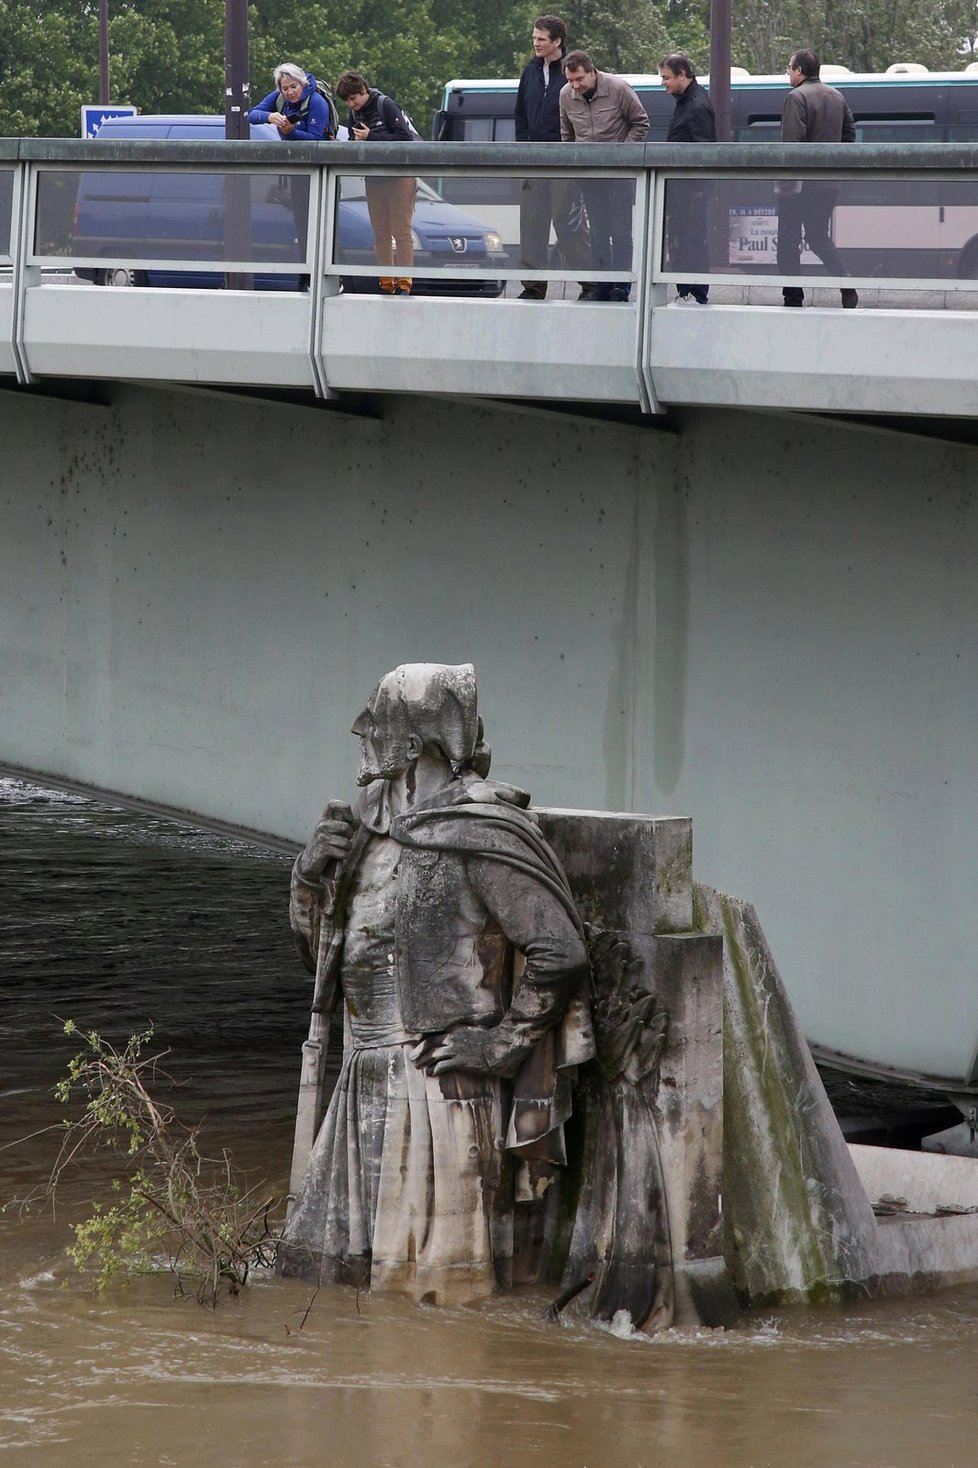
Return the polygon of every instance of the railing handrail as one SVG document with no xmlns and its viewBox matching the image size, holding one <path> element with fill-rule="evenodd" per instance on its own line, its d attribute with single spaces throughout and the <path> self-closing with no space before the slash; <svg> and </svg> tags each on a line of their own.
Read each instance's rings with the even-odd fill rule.
<svg viewBox="0 0 978 1468">
<path fill-rule="evenodd" d="M 0 164 L 33 163 L 117 167 L 121 164 L 176 164 L 304 168 L 402 168 L 426 175 L 448 169 L 521 171 L 543 169 L 609 169 L 634 172 L 656 169 L 710 172 L 714 176 L 730 172 L 832 172 L 978 171 L 978 143 L 855 143 L 851 144 L 773 143 L 672 144 L 653 142 L 584 145 L 566 143 L 385 143 L 152 140 L 108 140 L 0 138 Z"/>
</svg>

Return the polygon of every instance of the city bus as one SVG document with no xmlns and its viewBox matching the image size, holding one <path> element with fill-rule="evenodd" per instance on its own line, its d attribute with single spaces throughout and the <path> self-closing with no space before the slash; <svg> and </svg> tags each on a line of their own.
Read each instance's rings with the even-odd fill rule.
<svg viewBox="0 0 978 1468">
<path fill-rule="evenodd" d="M 847 182 L 835 212 L 833 235 L 854 276 L 978 279 L 978 183 L 964 178 L 951 182 L 923 181 L 914 188 L 910 205 L 907 185 L 866 179 Z M 916 63 L 900 63 L 881 74 L 856 74 L 843 67 L 823 65 L 821 78 L 842 92 L 854 116 L 857 143 L 978 142 L 978 62 L 959 72 L 931 72 Z M 518 80 L 456 79 L 446 83 L 441 109 L 434 115 L 433 136 L 436 140 L 502 143 L 515 141 L 514 111 Z M 770 187 L 756 186 L 750 198 L 741 183 L 738 198 L 726 208 L 727 259 L 713 250 L 715 268 L 726 264 L 738 271 L 774 270 L 778 210 Z M 733 67 L 731 74 L 731 137 L 734 142 L 779 142 L 782 106 L 790 87 L 786 76 L 754 76 Z M 445 179 L 444 194 L 456 203 L 488 211 L 510 241 L 516 231 L 517 183 L 472 178 Z M 624 76 L 640 97 L 650 117 L 649 142 L 664 141 L 675 104 L 656 74 Z M 806 250 L 801 265 L 818 265 Z M 709 77 L 700 78 L 708 91 Z"/>
</svg>

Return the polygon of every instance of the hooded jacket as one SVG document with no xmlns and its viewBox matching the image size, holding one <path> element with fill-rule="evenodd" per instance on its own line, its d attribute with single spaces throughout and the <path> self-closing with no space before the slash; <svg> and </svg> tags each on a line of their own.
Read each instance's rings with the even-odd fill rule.
<svg viewBox="0 0 978 1468">
<path fill-rule="evenodd" d="M 297 119 L 294 128 L 287 136 L 287 140 L 323 140 L 329 127 L 330 117 L 328 104 L 317 90 L 315 76 L 311 72 L 297 102 L 290 102 L 277 90 L 269 94 L 249 112 L 249 122 L 255 124 L 268 123 L 270 115 L 275 112 L 280 112 L 289 119 Z"/>
</svg>

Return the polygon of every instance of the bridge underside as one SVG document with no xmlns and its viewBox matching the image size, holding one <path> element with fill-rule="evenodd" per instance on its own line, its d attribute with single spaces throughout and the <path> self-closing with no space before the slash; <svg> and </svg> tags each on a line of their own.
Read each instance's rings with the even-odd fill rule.
<svg viewBox="0 0 978 1468">
<path fill-rule="evenodd" d="M 496 774 L 529 787 L 538 803 L 693 816 L 698 879 L 754 901 L 808 1035 L 832 1048 L 948 1076 L 970 1070 L 976 1034 L 972 874 L 978 865 L 978 781 L 975 767 L 978 514 L 972 448 L 798 417 L 693 407 L 674 411 L 665 430 L 492 404 L 390 396 L 357 413 L 110 382 L 97 403 L 1 392 L 3 535 L 0 539 L 0 760 L 298 839 L 330 796 L 350 795 L 356 748 L 348 729 L 376 678 L 397 661 L 474 660 Z"/>
</svg>

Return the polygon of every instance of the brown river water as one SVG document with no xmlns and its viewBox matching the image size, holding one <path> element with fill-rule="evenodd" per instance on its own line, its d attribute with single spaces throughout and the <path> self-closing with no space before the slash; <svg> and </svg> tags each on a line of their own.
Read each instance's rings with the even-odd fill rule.
<svg viewBox="0 0 978 1468">
<path fill-rule="evenodd" d="M 88 1465 L 174 1465 L 178 1468 L 326 1468 L 475 1468 L 494 1463 L 571 1468 L 970 1468 L 978 1454 L 978 1289 L 839 1308 L 748 1314 L 733 1331 L 672 1331 L 653 1339 L 599 1330 L 576 1318 L 545 1325 L 543 1291 L 502 1296 L 477 1310 L 437 1310 L 331 1287 L 312 1298 L 309 1286 L 262 1276 L 212 1311 L 174 1295 L 169 1275 L 148 1277 L 96 1297 L 63 1255 L 71 1221 L 86 1216 L 91 1196 L 108 1196 L 108 1175 L 100 1168 L 68 1179 L 56 1217 L 0 1212 L 0 1464 L 84 1468 Z M 152 1021 L 188 1119 L 206 1118 L 203 1135 L 282 1196 L 287 1175 L 292 1117 L 310 982 L 293 953 L 287 918 L 289 855 L 92 800 L 0 779 L 0 1206 L 43 1182 L 58 1145 L 49 1128 L 62 1114 L 50 1091 L 75 1047 L 60 1034 L 60 1016 L 119 1040 Z"/>
</svg>

